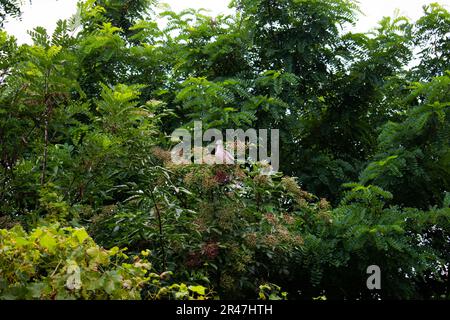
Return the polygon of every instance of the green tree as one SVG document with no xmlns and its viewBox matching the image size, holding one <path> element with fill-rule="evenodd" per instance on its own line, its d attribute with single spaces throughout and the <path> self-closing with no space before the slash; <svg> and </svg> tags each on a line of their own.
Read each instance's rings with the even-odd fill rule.
<svg viewBox="0 0 450 320">
<path fill-rule="evenodd" d="M 16 18 L 20 16 L 21 14 L 21 8 L 20 8 L 22 1 L 20 0 L 1 0 L 0 3 L 0 27 L 2 27 L 5 20 L 8 16 L 10 16 Z"/>
</svg>

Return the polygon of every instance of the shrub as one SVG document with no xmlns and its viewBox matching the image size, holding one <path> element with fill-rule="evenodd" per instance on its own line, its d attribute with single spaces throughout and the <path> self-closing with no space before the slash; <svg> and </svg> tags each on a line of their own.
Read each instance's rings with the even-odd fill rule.
<svg viewBox="0 0 450 320">
<path fill-rule="evenodd" d="M 199 286 L 188 286 L 184 284 L 170 284 L 171 273 L 166 272 L 160 275 L 153 272 L 152 264 L 146 259 L 150 252 L 144 251 L 138 256 L 130 257 L 125 254 L 125 250 L 117 247 L 107 250 L 97 245 L 83 228 L 61 228 L 57 225 L 39 227 L 27 234 L 22 227 L 16 226 L 9 230 L 0 230 L 0 299 L 139 299 L 143 298 L 156 299 L 180 299 L 207 298 L 206 288 Z"/>
</svg>

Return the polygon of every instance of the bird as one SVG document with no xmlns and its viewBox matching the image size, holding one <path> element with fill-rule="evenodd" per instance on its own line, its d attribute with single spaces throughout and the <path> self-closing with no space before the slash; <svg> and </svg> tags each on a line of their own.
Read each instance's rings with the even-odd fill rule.
<svg viewBox="0 0 450 320">
<path fill-rule="evenodd" d="M 216 156 L 216 164 L 225 164 L 230 165 L 234 164 L 235 160 L 233 156 L 228 151 L 224 149 L 222 140 L 217 140 L 216 143 L 215 158 Z"/>
</svg>

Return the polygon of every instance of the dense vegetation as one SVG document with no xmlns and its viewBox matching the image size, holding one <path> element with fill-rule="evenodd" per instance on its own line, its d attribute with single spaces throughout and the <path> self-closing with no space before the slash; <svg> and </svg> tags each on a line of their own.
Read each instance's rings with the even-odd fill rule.
<svg viewBox="0 0 450 320">
<path fill-rule="evenodd" d="M 78 14 L 68 21 L 59 21 L 52 36 L 39 27 L 30 32 L 34 44 L 20 45 L 4 31 L 0 31 L 0 299 L 167 299 L 209 298 L 316 299 L 450 299 L 450 13 L 437 3 L 424 7 L 423 17 L 414 22 L 398 15 L 384 18 L 369 34 L 349 33 L 359 11 L 353 0 L 234 0 L 235 15 L 210 17 L 203 11 L 187 10 L 177 14 L 151 0 L 87 0 L 78 4 Z M 263 164 L 233 165 L 174 165 L 168 152 L 174 143 L 167 137 L 176 128 L 192 129 L 195 120 L 202 120 L 205 128 L 280 128 L 281 172 L 270 176 L 261 174 Z M 367 266 L 379 265 L 382 272 L 382 290 L 370 291 L 366 288 Z M 14 1 L 0 1 L 0 24 L 6 16 L 21 13 Z"/>
</svg>

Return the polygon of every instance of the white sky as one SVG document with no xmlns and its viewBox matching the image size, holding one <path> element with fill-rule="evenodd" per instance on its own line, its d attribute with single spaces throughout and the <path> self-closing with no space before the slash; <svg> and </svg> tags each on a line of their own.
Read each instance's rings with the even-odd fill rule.
<svg viewBox="0 0 450 320">
<path fill-rule="evenodd" d="M 77 0 L 32 0 L 32 5 L 26 0 L 24 2 L 22 20 L 9 20 L 5 25 L 6 30 L 17 38 L 19 43 L 30 42 L 30 38 L 26 32 L 37 26 L 42 26 L 46 28 L 51 35 L 53 31 L 57 20 L 68 18 L 75 13 Z M 421 16 L 422 10 L 422 6 L 434 2 L 438 2 L 450 8 L 450 0 L 359 0 L 362 12 L 366 15 L 361 16 L 356 28 L 357 31 L 367 31 L 375 27 L 378 21 L 384 16 L 391 16 L 397 8 L 400 9 L 400 13 L 414 20 Z M 178 11 L 187 8 L 203 8 L 211 10 L 212 14 L 231 12 L 228 6 L 229 0 L 165 0 L 161 0 L 171 5 L 173 10 Z"/>
</svg>

